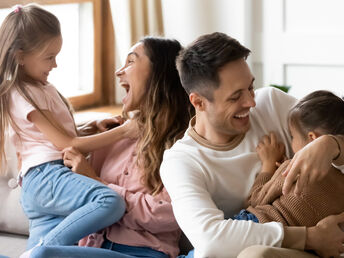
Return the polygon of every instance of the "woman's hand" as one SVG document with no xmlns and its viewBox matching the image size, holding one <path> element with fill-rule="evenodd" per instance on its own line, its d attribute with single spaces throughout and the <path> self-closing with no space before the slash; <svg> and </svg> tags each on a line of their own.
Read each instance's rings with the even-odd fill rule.
<svg viewBox="0 0 344 258">
<path fill-rule="evenodd" d="M 344 222 L 344 212 L 338 215 L 332 215 L 325 218 L 318 222 L 316 226 L 308 228 L 307 229 L 306 243 L 305 250 L 314 250 L 322 257 L 339 257 L 341 253 L 344 253 L 344 249 L 343 245 L 344 241 L 344 232 L 339 225 Z"/>
<path fill-rule="evenodd" d="M 335 141 L 330 136 L 324 135 L 319 137 L 313 141 L 297 152 L 294 156 L 283 174 L 286 178 L 283 187 L 283 194 L 287 194 L 296 180 L 296 186 L 294 192 L 296 194 L 300 194 L 302 190 L 307 184 L 311 184 L 315 182 L 323 179 L 327 174 L 330 169 L 333 159 L 337 155 L 338 151 L 338 147 Z"/>
<path fill-rule="evenodd" d="M 277 141 L 276 136 L 272 131 L 269 135 L 265 135 L 260 141 L 256 149 L 258 155 L 262 163 L 262 172 L 270 172 L 272 173 L 276 170 L 277 166 L 276 162 L 280 162 L 283 160 L 285 152 L 285 147 L 283 143 Z"/>
<path fill-rule="evenodd" d="M 95 179 L 99 181 L 99 177 L 97 175 L 94 170 L 81 152 L 79 152 L 76 148 L 72 147 L 68 147 L 63 150 L 63 155 L 64 165 L 71 168 L 72 171 L 85 176 Z"/>
<path fill-rule="evenodd" d="M 94 120 L 87 123 L 83 125 L 78 127 L 78 132 L 79 136 L 85 136 L 95 134 L 101 132 L 103 132 L 120 125 L 124 123 L 125 119 L 120 116 L 114 116 L 114 117 L 102 119 Z"/>
<path fill-rule="evenodd" d="M 99 131 L 102 132 L 103 132 L 116 127 L 125 123 L 125 119 L 121 116 L 118 115 L 113 117 L 99 120 L 96 120 L 96 125 Z"/>
</svg>

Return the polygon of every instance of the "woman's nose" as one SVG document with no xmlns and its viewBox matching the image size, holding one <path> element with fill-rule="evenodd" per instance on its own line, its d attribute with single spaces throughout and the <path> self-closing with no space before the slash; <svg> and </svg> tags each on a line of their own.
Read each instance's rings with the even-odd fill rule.
<svg viewBox="0 0 344 258">
<path fill-rule="evenodd" d="M 123 74 L 124 70 L 124 67 L 122 67 L 120 68 L 115 71 L 115 75 L 119 77 L 119 76 Z"/>
</svg>

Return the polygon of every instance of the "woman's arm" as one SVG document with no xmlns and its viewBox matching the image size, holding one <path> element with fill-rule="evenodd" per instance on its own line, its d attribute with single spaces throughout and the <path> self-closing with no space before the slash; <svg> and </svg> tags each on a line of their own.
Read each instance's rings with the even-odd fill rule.
<svg viewBox="0 0 344 258">
<path fill-rule="evenodd" d="M 327 174 L 332 164 L 339 165 L 344 165 L 344 156 L 343 152 L 344 148 L 344 137 L 339 135 L 335 136 L 324 135 L 317 138 L 295 154 L 286 170 L 283 174 L 286 178 L 283 187 L 283 194 L 287 194 L 296 180 L 295 194 L 300 194 L 305 185 L 322 180 Z"/>
<path fill-rule="evenodd" d="M 55 145 L 57 149 L 62 150 L 67 147 L 71 146 L 76 148 L 82 152 L 85 153 L 98 149 L 126 137 L 135 137 L 137 132 L 136 123 L 135 121 L 131 121 L 124 124 L 108 131 L 96 135 L 81 137 L 77 137 L 69 136 L 65 131 L 61 125 L 55 120 L 51 112 L 44 110 L 45 116 L 38 111 L 34 110 L 28 115 L 28 119 L 44 134 L 47 139 Z"/>
</svg>

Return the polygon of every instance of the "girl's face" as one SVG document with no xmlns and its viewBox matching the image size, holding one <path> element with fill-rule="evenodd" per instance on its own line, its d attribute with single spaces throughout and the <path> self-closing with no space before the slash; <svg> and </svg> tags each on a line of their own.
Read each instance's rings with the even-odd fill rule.
<svg viewBox="0 0 344 258">
<path fill-rule="evenodd" d="M 310 142 L 300 133 L 294 125 L 289 124 L 289 128 L 292 139 L 292 141 L 291 143 L 293 152 L 295 153 L 301 149 Z"/>
<path fill-rule="evenodd" d="M 23 54 L 20 58 L 20 65 L 22 65 L 25 75 L 30 78 L 40 82 L 43 84 L 47 83 L 47 78 L 48 80 L 49 73 L 53 68 L 57 67 L 56 58 L 61 49 L 62 45 L 62 36 L 58 36 L 49 41 L 49 42 L 43 51 L 37 51 L 27 54 Z"/>
<path fill-rule="evenodd" d="M 148 82 L 151 72 L 151 63 L 148 57 L 145 53 L 144 49 L 144 45 L 141 41 L 132 47 L 127 57 L 125 65 L 116 71 L 116 75 L 120 80 L 120 84 L 126 91 L 126 96 L 122 99 L 123 107 L 123 111 L 127 112 L 130 111 L 137 110 L 142 102 L 144 95 L 146 91 L 146 86 Z"/>
</svg>

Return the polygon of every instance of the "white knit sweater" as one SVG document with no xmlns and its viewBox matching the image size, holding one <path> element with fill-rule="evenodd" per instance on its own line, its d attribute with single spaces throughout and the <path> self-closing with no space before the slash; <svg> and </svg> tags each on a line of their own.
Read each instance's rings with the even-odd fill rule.
<svg viewBox="0 0 344 258">
<path fill-rule="evenodd" d="M 183 138 L 175 143 L 170 150 L 165 151 L 160 171 L 162 180 L 171 198 L 174 213 L 178 223 L 195 248 L 195 257 L 236 257 L 241 250 L 251 245 L 258 244 L 280 247 L 285 233 L 282 225 L 274 222 L 263 224 L 254 223 L 250 221 L 240 221 L 229 219 L 242 208 L 252 186 L 256 175 L 260 171 L 261 163 L 255 150 L 258 143 L 262 136 L 272 131 L 276 133 L 278 139 L 286 145 L 287 157 L 291 155 L 290 140 L 287 124 L 287 117 L 290 107 L 296 103 L 295 98 L 271 87 L 256 90 L 256 107 L 251 109 L 250 119 L 251 127 L 244 137 L 239 135 L 234 141 L 227 145 L 215 146 L 197 134 L 191 126 L 195 121 L 191 121 L 190 126 Z M 302 232 L 299 237 L 303 238 L 305 229 Z"/>
</svg>

